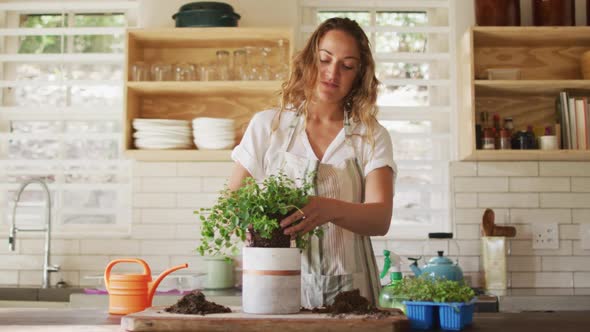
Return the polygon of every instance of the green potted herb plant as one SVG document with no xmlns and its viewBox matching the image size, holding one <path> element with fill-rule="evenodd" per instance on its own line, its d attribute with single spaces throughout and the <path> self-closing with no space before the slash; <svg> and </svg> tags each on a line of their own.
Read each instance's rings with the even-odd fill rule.
<svg viewBox="0 0 590 332">
<path fill-rule="evenodd" d="M 212 208 L 202 209 L 200 218 L 202 222 L 201 235 L 201 243 L 198 250 L 201 255 L 221 255 L 227 257 L 237 254 L 241 244 L 246 243 L 243 247 L 242 306 L 244 312 L 260 314 L 281 314 L 298 312 L 300 308 L 300 271 L 301 249 L 305 248 L 313 235 L 321 236 L 322 232 L 320 228 L 304 235 L 296 235 L 295 246 L 291 248 L 291 236 L 284 235 L 279 223 L 284 218 L 307 204 L 312 186 L 310 179 L 301 179 L 302 184 L 298 186 L 295 181 L 284 174 L 280 173 L 266 178 L 261 184 L 250 178 L 246 178 L 242 186 L 233 192 L 226 187 Z"/>
<path fill-rule="evenodd" d="M 405 299 L 406 313 L 413 329 L 427 330 L 433 327 L 435 322 L 434 318 L 438 311 L 440 326 L 441 328 L 447 330 L 461 330 L 466 325 L 471 324 L 473 316 L 475 292 L 463 281 L 459 282 L 453 280 L 437 279 L 425 276 L 411 278 L 406 277 L 400 282 L 392 286 L 391 292 L 398 296 Z"/>
</svg>

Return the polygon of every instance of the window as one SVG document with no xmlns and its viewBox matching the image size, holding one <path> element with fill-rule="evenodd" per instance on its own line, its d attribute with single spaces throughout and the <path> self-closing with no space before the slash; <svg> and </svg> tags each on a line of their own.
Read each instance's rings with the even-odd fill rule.
<svg viewBox="0 0 590 332">
<path fill-rule="evenodd" d="M 379 109 L 378 117 L 381 124 L 388 129 L 393 140 L 394 156 L 398 169 L 392 226 L 388 238 L 424 238 L 428 232 L 450 230 L 450 208 L 449 163 L 454 152 L 451 125 L 456 96 L 454 89 L 455 67 L 455 42 L 451 24 L 453 12 L 452 3 L 446 0 L 384 0 L 358 1 L 302 0 L 301 47 L 322 20 L 332 17 L 347 17 L 355 20 L 362 26 L 370 40 L 376 63 L 377 76 L 381 83 L 377 104 Z"/>
<path fill-rule="evenodd" d="M 5 225 L 11 221 L 14 195 L 21 182 L 32 177 L 42 178 L 49 185 L 52 201 L 52 229 L 60 233 L 81 232 L 95 234 L 128 233 L 131 216 L 131 175 L 130 162 L 122 158 L 123 70 L 125 43 L 125 28 L 135 24 L 138 2 L 134 1 L 13 1 L 0 3 L 0 10 L 4 18 L 0 33 L 2 44 L 0 55 L 1 95 L 0 116 L 0 202 Z M 19 226 L 40 225 L 43 221 L 44 202 L 41 188 L 32 184 L 22 197 L 16 214 Z"/>
</svg>

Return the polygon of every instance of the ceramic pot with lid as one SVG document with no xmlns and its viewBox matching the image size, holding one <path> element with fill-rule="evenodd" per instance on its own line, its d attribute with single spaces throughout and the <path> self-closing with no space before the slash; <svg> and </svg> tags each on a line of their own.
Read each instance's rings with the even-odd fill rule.
<svg viewBox="0 0 590 332">
<path fill-rule="evenodd" d="M 232 6 L 228 4 L 220 2 L 196 2 L 188 3 L 180 7 L 178 12 L 171 17 L 175 20 L 175 27 L 236 27 L 241 16 L 239 14 L 235 13 Z"/>
</svg>

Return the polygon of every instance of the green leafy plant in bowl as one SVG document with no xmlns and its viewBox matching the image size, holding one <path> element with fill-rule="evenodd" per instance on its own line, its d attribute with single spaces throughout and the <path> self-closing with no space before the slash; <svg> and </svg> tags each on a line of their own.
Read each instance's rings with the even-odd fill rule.
<svg viewBox="0 0 590 332">
<path fill-rule="evenodd" d="M 203 208 L 195 212 L 201 214 L 200 218 L 202 222 L 201 233 L 202 238 L 198 250 L 201 255 L 236 255 L 239 243 L 247 241 L 247 245 L 251 247 L 261 247 L 288 248 L 291 244 L 290 236 L 284 235 L 279 223 L 284 218 L 307 204 L 312 186 L 310 179 L 303 179 L 301 186 L 297 186 L 294 180 L 288 177 L 284 173 L 268 176 L 262 183 L 258 183 L 252 178 L 246 178 L 243 184 L 239 189 L 232 191 L 226 186 L 214 206 L 210 208 Z M 303 235 L 297 235 L 295 239 L 297 247 L 302 249 L 306 247 L 311 236 L 322 236 L 322 228 L 317 228 L 313 231 Z"/>
</svg>

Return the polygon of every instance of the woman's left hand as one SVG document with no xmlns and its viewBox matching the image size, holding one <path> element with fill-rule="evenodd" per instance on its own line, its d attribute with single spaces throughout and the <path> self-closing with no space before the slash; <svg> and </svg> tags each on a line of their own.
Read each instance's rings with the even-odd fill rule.
<svg viewBox="0 0 590 332">
<path fill-rule="evenodd" d="M 334 220 L 334 215 L 329 211 L 334 211 L 336 200 L 323 197 L 314 196 L 309 199 L 309 203 L 301 209 L 296 211 L 281 221 L 280 225 L 284 230 L 284 234 L 294 237 L 297 235 L 303 235 L 313 230 L 317 227 Z M 291 225 L 297 221 L 301 221 L 295 225 Z"/>
</svg>

